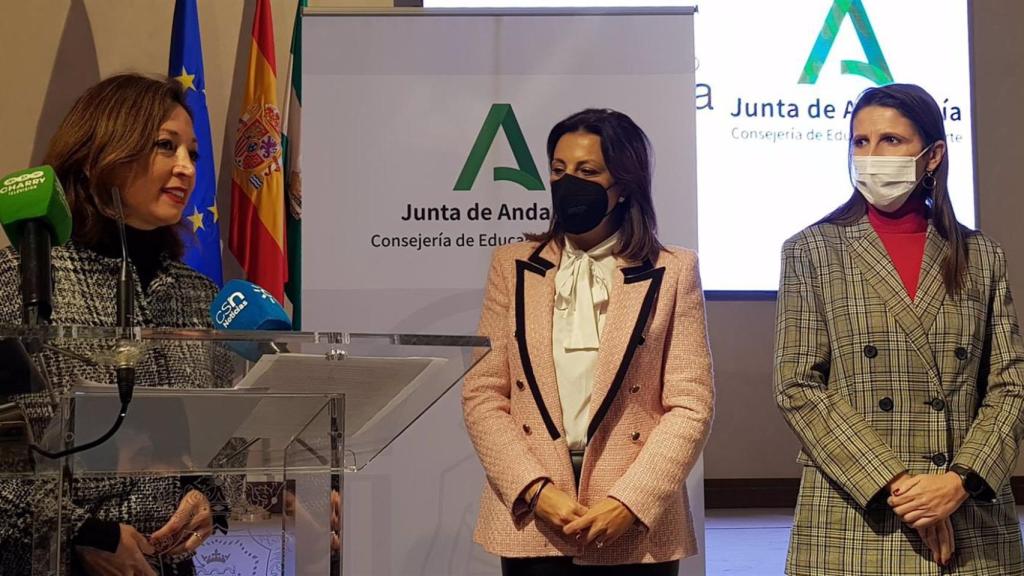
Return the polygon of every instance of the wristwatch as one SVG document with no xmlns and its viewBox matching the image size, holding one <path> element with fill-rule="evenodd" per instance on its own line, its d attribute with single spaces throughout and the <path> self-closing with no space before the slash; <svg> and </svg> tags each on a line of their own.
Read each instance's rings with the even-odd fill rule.
<svg viewBox="0 0 1024 576">
<path fill-rule="evenodd" d="M 963 466 L 958 465 L 950 466 L 950 470 L 960 476 L 964 490 L 973 498 L 979 498 L 986 493 L 988 487 L 985 481 L 975 472 Z"/>
</svg>

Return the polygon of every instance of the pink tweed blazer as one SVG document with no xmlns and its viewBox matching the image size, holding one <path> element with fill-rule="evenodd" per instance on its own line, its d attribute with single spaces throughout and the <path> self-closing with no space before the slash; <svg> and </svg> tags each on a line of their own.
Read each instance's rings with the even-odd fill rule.
<svg viewBox="0 0 1024 576">
<path fill-rule="evenodd" d="M 497 248 L 492 257 L 479 332 L 491 339 L 492 349 L 466 376 L 463 391 L 464 421 L 488 479 L 483 491 L 475 538 L 488 552 L 506 557 L 573 556 L 579 564 L 614 564 L 664 562 L 695 554 L 697 549 L 684 481 L 704 447 L 713 414 L 713 379 L 696 254 L 676 247 L 662 252 L 656 263 L 620 266 L 613 282 L 592 392 L 587 448 L 578 495 L 564 434 L 552 349 L 554 279 L 562 249 L 555 243 L 524 242 Z M 558 529 L 530 514 L 522 493 L 535 480 L 545 477 L 589 507 L 609 495 L 626 505 L 639 519 L 620 539 L 602 548 L 580 546 L 574 538 L 565 538 Z"/>
</svg>

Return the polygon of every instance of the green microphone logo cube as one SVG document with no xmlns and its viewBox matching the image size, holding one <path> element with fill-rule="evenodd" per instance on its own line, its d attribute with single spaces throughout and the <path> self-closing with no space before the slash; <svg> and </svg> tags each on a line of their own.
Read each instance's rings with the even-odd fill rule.
<svg viewBox="0 0 1024 576">
<path fill-rule="evenodd" d="M 20 238 L 20 223 L 29 220 L 42 220 L 48 223 L 52 229 L 54 245 L 64 244 L 70 239 L 72 225 L 70 212 L 64 192 L 51 166 L 45 165 L 24 170 L 7 175 L 0 184 L 0 221 L 12 244 L 18 245 Z"/>
</svg>

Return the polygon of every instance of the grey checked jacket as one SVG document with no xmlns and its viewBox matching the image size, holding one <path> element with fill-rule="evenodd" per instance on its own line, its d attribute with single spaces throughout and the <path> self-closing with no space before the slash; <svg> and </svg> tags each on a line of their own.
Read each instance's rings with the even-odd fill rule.
<svg viewBox="0 0 1024 576">
<path fill-rule="evenodd" d="M 123 477 L 106 479 L 94 478 L 76 479 L 72 484 L 72 505 L 65 510 L 67 521 L 76 528 L 88 517 L 130 524 L 146 535 L 158 529 L 170 518 L 188 487 L 177 477 Z M 120 262 L 73 243 L 52 249 L 54 292 L 53 323 L 92 326 L 114 325 L 116 284 Z M 212 282 L 181 263 L 165 257 L 145 294 L 135 274 L 135 319 L 140 325 L 186 328 L 211 328 L 208 308 L 218 289 Z M 178 388 L 230 387 L 232 372 L 230 354 L 218 346 L 197 343 L 167 341 L 149 349 L 136 368 L 137 386 L 162 386 Z M 0 479 L 0 576 L 28 574 L 33 506 L 42 499 L 30 480 Z M 13 248 L 0 249 L 0 325 L 11 326 L 21 324 L 19 258 Z M 115 384 L 113 369 L 85 363 L 46 351 L 41 354 L 52 384 L 63 391 L 79 376 L 92 381 Z M 18 397 L 39 439 L 54 414 L 45 394 L 31 394 Z M 53 342 L 59 347 L 87 357 L 105 343 L 98 341 Z M 190 558 L 164 566 L 164 574 L 186 575 L 195 572 Z"/>
</svg>

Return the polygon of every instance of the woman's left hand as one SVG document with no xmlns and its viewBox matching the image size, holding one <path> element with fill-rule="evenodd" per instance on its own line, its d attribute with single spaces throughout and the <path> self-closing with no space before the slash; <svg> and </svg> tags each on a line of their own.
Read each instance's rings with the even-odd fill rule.
<svg viewBox="0 0 1024 576">
<path fill-rule="evenodd" d="M 617 539 L 636 521 L 636 517 L 624 504 L 612 498 L 606 498 L 589 508 L 585 515 L 566 525 L 562 531 L 567 535 L 576 535 L 578 540 L 585 534 L 585 544 L 589 545 L 596 541 L 597 547 L 601 548 Z"/>
<path fill-rule="evenodd" d="M 150 536 L 150 541 L 156 550 L 162 555 L 173 556 L 194 552 L 213 533 L 213 518 L 210 504 L 205 495 L 198 491 L 192 489 L 182 499 L 177 510 L 166 524 Z"/>
<path fill-rule="evenodd" d="M 913 476 L 906 489 L 893 494 L 887 501 L 902 521 L 916 529 L 932 525 L 949 517 L 969 497 L 963 487 L 961 477 L 952 471 L 942 474 L 930 474 Z"/>
</svg>

